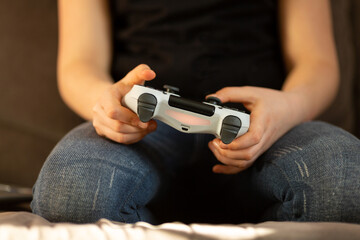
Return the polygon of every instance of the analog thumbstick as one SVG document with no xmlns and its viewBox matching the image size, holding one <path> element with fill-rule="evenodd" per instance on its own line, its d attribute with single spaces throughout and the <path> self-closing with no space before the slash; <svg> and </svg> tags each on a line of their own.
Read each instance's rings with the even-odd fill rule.
<svg viewBox="0 0 360 240">
<path fill-rule="evenodd" d="M 165 92 L 172 93 L 179 93 L 179 88 L 172 86 L 168 85 L 164 85 L 163 88 L 167 91 Z"/>
<path fill-rule="evenodd" d="M 216 105 L 222 105 L 222 103 L 220 99 L 216 97 L 212 96 L 211 96 L 207 98 L 206 101 L 206 102 Z"/>
</svg>

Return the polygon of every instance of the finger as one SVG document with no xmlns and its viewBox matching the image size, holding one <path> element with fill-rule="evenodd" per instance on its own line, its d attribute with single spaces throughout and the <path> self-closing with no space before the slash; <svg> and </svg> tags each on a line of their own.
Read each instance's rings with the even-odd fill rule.
<svg viewBox="0 0 360 240">
<path fill-rule="evenodd" d="M 148 125 L 141 125 L 139 126 L 136 114 L 133 120 L 131 120 L 131 125 L 129 124 L 113 118 L 115 114 L 115 113 L 107 114 L 104 109 L 100 105 L 96 105 L 93 109 L 93 120 L 97 119 L 101 124 L 107 126 L 113 130 L 117 132 L 129 133 L 138 132 L 142 131 L 148 127 Z M 112 116 L 108 116 L 111 115 L 112 114 Z"/>
<path fill-rule="evenodd" d="M 117 101 L 116 94 L 113 90 L 109 90 L 112 92 L 110 94 L 106 94 L 101 98 L 100 102 L 105 115 L 109 118 L 115 120 L 117 120 L 130 125 L 143 128 L 147 128 L 148 127 L 148 123 L 142 123 L 138 117 L 134 112 L 127 108 L 122 106 L 118 100 Z M 100 109 L 95 109 L 96 111 L 101 112 L 102 110 Z"/>
<path fill-rule="evenodd" d="M 132 133 L 128 134 L 120 133 L 114 131 L 106 126 L 103 125 L 99 128 L 95 127 L 95 128 L 97 132 L 100 136 L 103 136 L 113 141 L 124 144 L 131 144 L 140 141 L 143 137 L 149 133 L 149 132 L 145 130 L 142 132 Z"/>
<path fill-rule="evenodd" d="M 115 132 L 117 132 L 125 134 L 140 133 L 145 131 L 146 132 L 150 132 L 156 129 L 156 127 L 157 127 L 155 122 L 149 122 L 147 126 L 148 127 L 138 127 L 123 123 L 117 120 L 114 120 L 107 118 L 103 119 L 101 120 L 103 120 L 103 124 L 107 126 Z"/>
<path fill-rule="evenodd" d="M 128 73 L 121 81 L 123 83 L 129 85 L 133 85 L 138 84 L 143 85 L 145 81 L 148 81 L 154 79 L 156 76 L 155 72 L 152 70 L 151 70 L 149 66 L 145 64 L 140 64 Z"/>
<path fill-rule="evenodd" d="M 263 135 L 257 132 L 253 133 L 254 132 L 249 131 L 235 140 L 229 144 L 225 144 L 219 140 L 218 141 L 218 145 L 223 149 L 236 150 L 247 149 L 252 147 L 255 146 L 260 143 Z"/>
<path fill-rule="evenodd" d="M 248 161 L 252 161 L 256 159 L 258 155 L 258 149 L 262 146 L 251 146 L 253 147 L 237 150 L 224 149 L 219 146 L 216 142 L 213 142 L 213 144 L 214 148 L 218 151 L 220 155 L 229 159 L 237 160 L 241 159 L 242 160 Z"/>
<path fill-rule="evenodd" d="M 217 159 L 218 160 L 222 163 L 226 165 L 231 166 L 237 167 L 243 169 L 241 168 L 246 168 L 252 164 L 252 162 L 244 160 L 236 159 L 231 159 L 221 155 L 217 148 L 210 142 L 209 145 L 210 150 L 211 150 Z"/>
<path fill-rule="evenodd" d="M 99 110 L 95 112 L 94 117 L 99 123 L 99 124 L 107 126 L 111 129 L 116 132 L 127 133 L 134 133 L 141 132 L 145 130 L 151 130 L 156 129 L 156 122 L 154 121 L 149 122 L 148 126 L 145 128 L 137 126 L 133 126 L 122 122 L 118 120 L 110 119 L 112 118 L 107 117 L 103 109 L 101 107 Z"/>
<path fill-rule="evenodd" d="M 254 87 L 225 87 L 218 91 L 214 94 L 209 95 L 209 96 L 213 96 L 218 98 L 220 99 L 222 103 L 231 102 L 240 102 L 242 103 L 255 102 L 257 98 L 258 92 L 259 89 Z"/>
<path fill-rule="evenodd" d="M 213 141 L 217 143 L 221 149 L 235 150 L 239 150 L 246 149 L 253 147 L 261 143 L 263 136 L 263 130 L 252 130 L 254 131 L 248 130 L 250 131 L 241 136 L 236 139 L 229 144 L 225 144 L 219 139 L 214 139 Z"/>
<path fill-rule="evenodd" d="M 266 131 L 266 121 L 265 117 L 261 114 L 259 114 L 260 110 L 253 110 L 255 111 L 251 113 L 250 117 L 250 121 L 251 123 L 248 132 L 241 136 L 240 136 L 233 141 L 229 144 L 225 144 L 219 140 L 217 142 L 220 147 L 224 149 L 237 150 L 249 148 L 254 146 L 260 144 L 264 137 L 264 135 Z"/>
<path fill-rule="evenodd" d="M 221 165 L 219 164 L 217 165 L 215 165 L 212 170 L 213 170 L 214 173 L 223 174 L 236 174 L 246 169 L 241 169 L 237 167 Z"/>
</svg>

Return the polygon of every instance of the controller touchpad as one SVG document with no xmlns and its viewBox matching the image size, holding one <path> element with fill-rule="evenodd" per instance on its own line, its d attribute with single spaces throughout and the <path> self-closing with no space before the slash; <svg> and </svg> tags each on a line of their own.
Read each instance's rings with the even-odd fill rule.
<svg viewBox="0 0 360 240">
<path fill-rule="evenodd" d="M 172 95 L 169 98 L 168 102 L 169 106 L 175 107 L 181 109 L 193 112 L 204 115 L 209 117 L 213 115 L 215 111 L 215 107 L 207 104 L 201 103 L 191 100 Z"/>
</svg>

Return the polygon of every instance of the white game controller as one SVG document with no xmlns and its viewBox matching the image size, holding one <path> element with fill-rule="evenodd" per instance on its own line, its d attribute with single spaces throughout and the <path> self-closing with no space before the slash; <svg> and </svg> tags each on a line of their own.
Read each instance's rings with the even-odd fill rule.
<svg viewBox="0 0 360 240">
<path fill-rule="evenodd" d="M 142 122 L 147 122 L 153 119 L 157 119 L 182 132 L 191 133 L 205 133 L 212 134 L 221 139 L 223 143 L 227 144 L 231 143 L 234 139 L 247 132 L 250 124 L 250 118 L 249 114 L 240 111 L 236 109 L 231 109 L 220 105 L 220 100 L 214 97 L 209 97 L 206 102 L 198 102 L 180 97 L 177 93 L 178 89 L 167 85 L 163 86 L 167 91 L 162 91 L 139 85 L 134 85 L 132 89 L 123 97 L 123 104 L 137 114 Z"/>
</svg>

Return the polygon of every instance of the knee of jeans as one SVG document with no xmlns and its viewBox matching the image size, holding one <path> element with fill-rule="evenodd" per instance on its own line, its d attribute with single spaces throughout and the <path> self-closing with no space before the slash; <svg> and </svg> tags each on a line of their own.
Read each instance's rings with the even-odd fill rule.
<svg viewBox="0 0 360 240">
<path fill-rule="evenodd" d="M 315 123 L 312 130 L 306 129 L 305 134 L 306 138 L 299 141 L 289 141 L 293 144 L 284 144 L 279 145 L 266 156 L 268 163 L 276 170 L 270 171 L 274 181 L 278 181 L 282 183 L 273 188 L 276 193 L 278 202 L 273 206 L 277 214 L 281 216 L 282 220 L 313 221 L 347 221 L 356 222 L 360 221 L 360 204 L 357 200 L 360 196 L 359 190 L 355 188 L 360 185 L 360 181 L 358 177 L 360 173 L 359 156 L 360 147 L 358 139 L 342 130 L 320 123 Z"/>
<path fill-rule="evenodd" d="M 105 218 L 116 221 L 124 222 L 149 221 L 148 216 L 144 208 L 148 202 L 152 199 L 158 188 L 159 182 L 156 170 L 146 163 L 139 164 L 131 168 L 128 164 L 122 165 L 120 159 L 118 164 L 106 162 L 101 159 L 95 158 L 85 158 L 70 156 L 65 158 L 60 152 L 53 152 L 49 157 L 43 167 L 34 188 L 34 196 L 31 206 L 33 212 L 53 222 L 70 222 L 83 223 L 94 222 L 101 218 Z"/>
<path fill-rule="evenodd" d="M 308 201 L 309 205 L 308 210 L 308 219 L 312 221 L 334 221 L 351 222 L 360 223 L 360 194 L 359 190 L 360 182 L 360 150 L 360 141 L 353 136 L 340 129 L 335 129 L 336 133 L 323 138 L 319 137 L 313 148 L 322 149 L 318 150 L 315 160 L 310 167 L 313 168 L 312 173 L 313 177 L 309 179 L 307 184 L 310 186 L 308 193 L 309 197 Z"/>
</svg>

